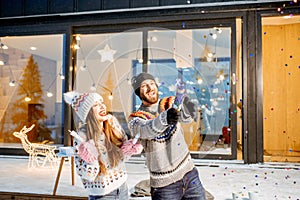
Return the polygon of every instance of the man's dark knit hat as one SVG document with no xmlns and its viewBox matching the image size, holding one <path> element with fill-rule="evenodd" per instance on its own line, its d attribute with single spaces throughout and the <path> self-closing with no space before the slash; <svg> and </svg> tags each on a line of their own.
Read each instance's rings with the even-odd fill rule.
<svg viewBox="0 0 300 200">
<path fill-rule="evenodd" d="M 136 95 L 139 96 L 140 96 L 140 88 L 141 84 L 144 80 L 148 80 L 149 79 L 155 81 L 154 77 L 151 74 L 143 72 L 139 74 L 140 75 L 135 76 L 131 79 L 131 83 Z"/>
</svg>

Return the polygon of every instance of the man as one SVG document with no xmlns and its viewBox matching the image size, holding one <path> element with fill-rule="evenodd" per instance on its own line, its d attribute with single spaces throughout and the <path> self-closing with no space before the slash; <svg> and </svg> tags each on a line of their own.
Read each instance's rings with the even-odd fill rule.
<svg viewBox="0 0 300 200">
<path fill-rule="evenodd" d="M 188 97 L 184 97 L 180 111 L 172 107 L 174 101 L 174 97 L 159 99 L 158 92 L 158 87 L 153 76 L 147 73 L 142 73 L 132 79 L 132 85 L 136 95 L 141 99 L 142 103 L 138 111 L 131 114 L 129 118 L 128 126 L 133 136 L 140 134 L 139 142 L 143 145 L 146 157 L 147 164 L 150 174 L 151 197 L 155 200 L 168 200 L 166 199 L 179 200 L 187 199 L 192 200 L 205 200 L 205 191 L 200 180 L 197 169 L 194 166 L 186 142 L 185 144 L 184 135 L 179 122 L 188 123 L 197 118 L 198 110 L 196 105 L 190 101 Z"/>
</svg>

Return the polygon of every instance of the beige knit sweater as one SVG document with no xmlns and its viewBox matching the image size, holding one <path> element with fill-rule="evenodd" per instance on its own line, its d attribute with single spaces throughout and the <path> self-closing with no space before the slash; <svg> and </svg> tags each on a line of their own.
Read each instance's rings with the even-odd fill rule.
<svg viewBox="0 0 300 200">
<path fill-rule="evenodd" d="M 151 187 L 157 188 L 158 187 L 162 187 L 170 184 L 182 179 L 185 174 L 193 169 L 194 165 L 191 158 L 187 145 L 184 138 L 183 131 L 179 123 L 175 126 L 167 125 L 167 112 L 162 108 L 161 104 L 157 103 L 148 107 L 141 105 L 137 112 L 130 116 L 128 125 L 132 135 L 135 136 L 138 132 L 140 135 L 140 141 L 144 148 L 146 157 L 147 165 L 150 172 L 150 181 Z M 182 109 L 180 119 L 180 123 L 190 123 L 192 120 L 190 116 Z M 148 115 L 145 117 L 142 116 Z"/>
</svg>

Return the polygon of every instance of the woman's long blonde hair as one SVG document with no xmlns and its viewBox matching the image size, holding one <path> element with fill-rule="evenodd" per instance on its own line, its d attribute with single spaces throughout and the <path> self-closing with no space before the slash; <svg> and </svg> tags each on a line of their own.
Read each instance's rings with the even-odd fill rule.
<svg viewBox="0 0 300 200">
<path fill-rule="evenodd" d="M 110 124 L 115 120 L 107 120 L 103 122 L 98 121 L 93 109 L 90 109 L 86 119 L 87 131 L 87 138 L 88 140 L 93 139 L 98 150 L 99 154 L 98 161 L 99 161 L 100 169 L 100 174 L 104 174 L 107 172 L 107 168 L 103 162 L 102 163 L 101 157 L 100 146 L 99 148 L 98 143 L 100 139 L 101 134 L 105 134 L 105 139 L 104 144 L 106 148 L 109 160 L 110 167 L 113 168 L 118 165 L 120 161 L 122 161 L 124 157 L 120 147 L 122 146 L 124 140 L 126 139 L 122 129 L 121 130 L 114 128 L 113 124 Z"/>
</svg>

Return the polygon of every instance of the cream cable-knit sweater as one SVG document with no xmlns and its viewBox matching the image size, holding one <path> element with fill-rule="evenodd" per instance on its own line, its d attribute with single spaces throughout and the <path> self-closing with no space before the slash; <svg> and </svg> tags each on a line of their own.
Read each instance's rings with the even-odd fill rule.
<svg viewBox="0 0 300 200">
<path fill-rule="evenodd" d="M 102 148 L 100 154 L 101 152 L 101 157 L 103 162 L 106 163 L 107 169 L 107 174 L 103 175 L 99 175 L 93 180 L 95 181 L 89 181 L 85 179 L 84 178 L 83 171 L 88 167 L 90 167 L 89 163 L 88 163 L 83 160 L 78 156 L 75 156 L 75 161 L 77 174 L 80 176 L 84 187 L 88 192 L 89 195 L 104 195 L 108 194 L 118 188 L 127 181 L 127 175 L 124 161 L 120 162 L 118 166 L 114 168 L 112 168 L 109 166 L 107 150 L 106 148 Z M 81 125 L 78 133 L 82 138 L 86 138 L 86 129 L 85 125 Z M 97 144 L 104 147 L 104 134 L 103 137 L 98 141 L 94 141 L 99 143 Z M 77 149 L 78 148 L 79 142 L 75 139 L 74 145 Z M 116 122 L 116 119 L 114 118 L 114 122 Z M 115 125 L 119 126 L 117 123 Z"/>
<path fill-rule="evenodd" d="M 133 136 L 140 132 L 140 141 L 144 148 L 146 156 L 147 165 L 150 172 L 150 181 L 151 187 L 157 188 L 158 187 L 163 187 L 182 179 L 185 174 L 193 169 L 194 165 L 191 158 L 187 145 L 184 138 L 183 131 L 179 123 L 175 126 L 171 126 L 167 124 L 167 111 L 161 111 L 158 103 L 148 107 L 141 105 L 138 111 L 145 111 L 152 114 L 152 116 L 158 116 L 152 119 L 146 119 L 142 117 L 134 117 L 132 115 L 129 119 L 129 128 Z M 182 109 L 180 118 L 180 122 L 187 123 L 192 121 L 191 117 Z"/>
</svg>

